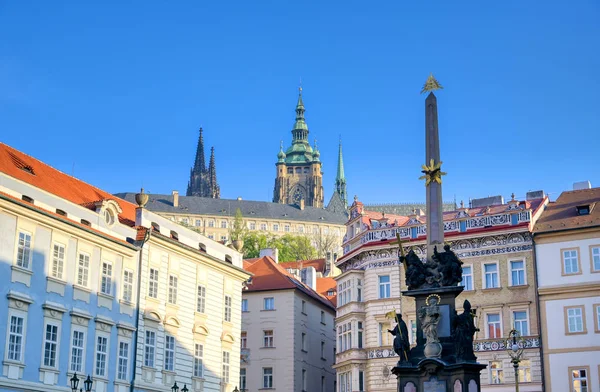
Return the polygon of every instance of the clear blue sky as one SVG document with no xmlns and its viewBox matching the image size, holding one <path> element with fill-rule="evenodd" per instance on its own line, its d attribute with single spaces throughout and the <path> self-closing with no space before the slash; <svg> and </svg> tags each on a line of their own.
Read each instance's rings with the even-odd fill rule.
<svg viewBox="0 0 600 392">
<path fill-rule="evenodd" d="M 142 184 L 151 193 L 185 192 L 200 125 L 204 126 L 206 147 L 215 146 L 221 197 L 271 200 L 279 141 L 290 144 L 298 84 L 301 77 L 311 141 L 317 137 L 323 163 L 326 202 L 331 195 L 335 174 L 338 137 L 342 135 L 349 194 L 367 202 L 424 201 L 424 186 L 418 179 L 424 158 L 424 98 L 418 91 L 431 71 L 445 87 L 438 95 L 442 157 L 445 172 L 444 200 L 515 193 L 522 198 L 528 190 L 543 189 L 555 197 L 575 181 L 588 180 L 600 187 L 600 107 L 597 96 L 600 89 L 600 4 L 597 0 L 557 1 L 268 1 L 116 1 L 0 1 L 0 140 L 71 174 L 111 192 L 136 191 Z"/>
</svg>

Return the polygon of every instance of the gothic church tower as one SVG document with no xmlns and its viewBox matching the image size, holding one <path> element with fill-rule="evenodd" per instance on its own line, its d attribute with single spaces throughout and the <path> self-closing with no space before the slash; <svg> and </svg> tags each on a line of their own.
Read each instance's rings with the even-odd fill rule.
<svg viewBox="0 0 600 392">
<path fill-rule="evenodd" d="M 314 150 L 310 145 L 308 139 L 309 130 L 304 118 L 305 109 L 302 98 L 302 89 L 300 86 L 298 100 L 296 108 L 296 120 L 292 132 L 292 145 L 284 152 L 282 142 L 278 156 L 273 202 L 285 204 L 299 204 L 304 199 L 304 205 L 322 208 L 324 201 L 322 181 L 323 176 L 320 158 L 320 154 L 315 141 Z"/>
<path fill-rule="evenodd" d="M 217 182 L 214 152 L 214 147 L 211 147 L 211 154 L 208 169 L 206 168 L 204 150 L 203 131 L 200 127 L 196 155 L 193 168 L 190 171 L 190 178 L 187 189 L 186 196 L 195 196 L 213 198 L 220 198 L 220 188 Z"/>
</svg>

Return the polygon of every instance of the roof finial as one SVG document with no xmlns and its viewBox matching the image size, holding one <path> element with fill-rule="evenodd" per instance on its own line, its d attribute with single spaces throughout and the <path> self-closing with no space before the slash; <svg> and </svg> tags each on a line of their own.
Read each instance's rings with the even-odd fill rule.
<svg viewBox="0 0 600 392">
<path fill-rule="evenodd" d="M 511 200 L 514 201 L 515 200 L 515 196 L 514 191 L 511 195 Z"/>
<path fill-rule="evenodd" d="M 422 94 L 426 92 L 432 92 L 439 89 L 443 89 L 443 88 L 440 83 L 436 80 L 432 73 L 431 73 L 422 88 L 421 93 Z"/>
<path fill-rule="evenodd" d="M 302 92 L 302 80 L 300 76 L 299 89 L 299 93 L 301 96 Z"/>
<path fill-rule="evenodd" d="M 283 140 L 280 140 L 280 149 L 283 150 Z"/>
</svg>

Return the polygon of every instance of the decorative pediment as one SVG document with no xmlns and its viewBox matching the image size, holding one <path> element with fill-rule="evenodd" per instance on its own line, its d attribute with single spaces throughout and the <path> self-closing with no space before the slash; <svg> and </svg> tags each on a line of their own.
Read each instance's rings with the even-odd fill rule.
<svg viewBox="0 0 600 392">
<path fill-rule="evenodd" d="M 193 330 L 193 333 L 202 335 L 207 336 L 209 335 L 209 331 L 207 327 L 200 323 L 195 323 Z"/>
<path fill-rule="evenodd" d="M 181 327 L 180 326 L 180 322 L 176 317 L 171 315 L 166 315 L 168 316 L 165 316 L 164 324 L 167 325 L 177 328 Z"/>
<path fill-rule="evenodd" d="M 151 309 L 146 309 L 143 316 L 145 320 L 159 323 L 162 322 L 162 318 L 160 314 L 156 311 Z"/>
<path fill-rule="evenodd" d="M 221 341 L 224 343 L 228 343 L 233 344 L 235 340 L 235 339 L 232 334 L 227 332 L 223 332 L 221 336 Z"/>
</svg>

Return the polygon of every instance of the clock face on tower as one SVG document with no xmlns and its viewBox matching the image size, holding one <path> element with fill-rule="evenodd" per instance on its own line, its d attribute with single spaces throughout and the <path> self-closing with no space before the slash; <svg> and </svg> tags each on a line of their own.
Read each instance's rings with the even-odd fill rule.
<svg viewBox="0 0 600 392">
<path fill-rule="evenodd" d="M 304 195 L 304 193 L 301 187 L 296 187 L 293 194 L 292 198 L 294 203 L 299 204 L 301 200 L 305 198 Z"/>
</svg>

